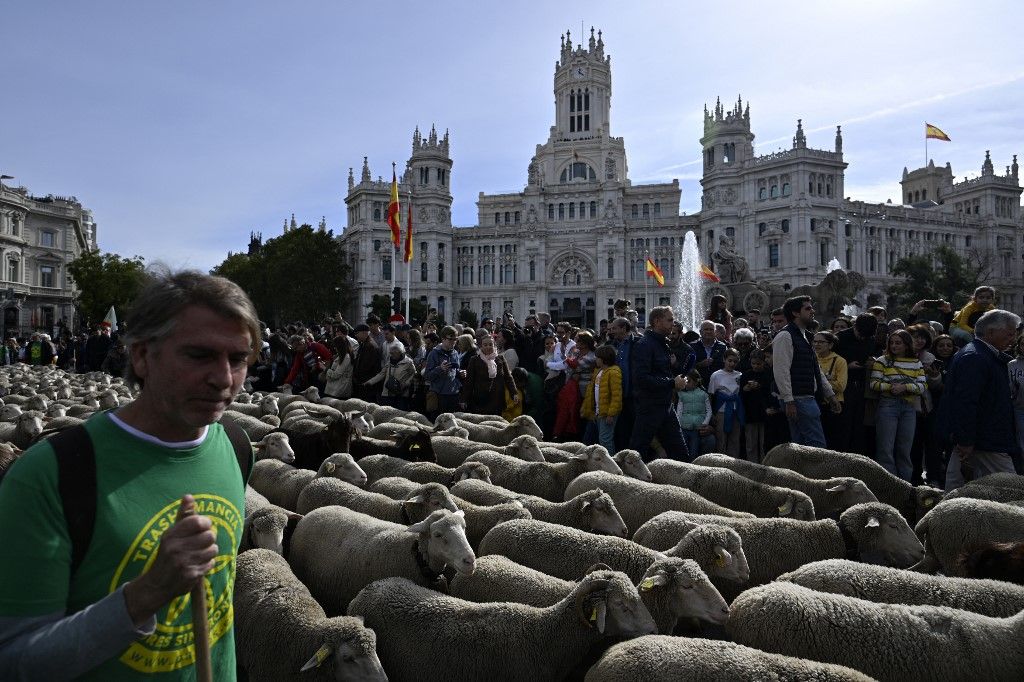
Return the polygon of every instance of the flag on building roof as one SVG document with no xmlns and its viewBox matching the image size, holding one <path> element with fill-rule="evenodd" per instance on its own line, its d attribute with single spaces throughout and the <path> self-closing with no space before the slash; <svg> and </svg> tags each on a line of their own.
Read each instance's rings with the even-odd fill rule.
<svg viewBox="0 0 1024 682">
<path fill-rule="evenodd" d="M 411 194 L 410 195 L 407 208 L 407 224 L 404 257 L 404 262 L 408 263 L 412 260 L 413 254 L 413 243 L 412 239 L 413 235 Z"/>
<path fill-rule="evenodd" d="M 391 191 L 390 202 L 388 208 L 388 213 L 387 222 L 391 229 L 393 246 L 397 247 L 401 244 L 400 235 L 399 195 L 398 191 L 397 176 L 393 167 L 393 178 L 391 186 Z"/>
<path fill-rule="evenodd" d="M 702 278 L 708 281 L 716 283 L 720 282 L 720 279 L 712 270 L 702 263 L 700 266 L 698 273 Z"/>
<path fill-rule="evenodd" d="M 943 141 L 951 141 L 947 134 L 937 127 L 926 122 L 925 125 L 925 134 L 926 138 L 942 140 Z"/>
<path fill-rule="evenodd" d="M 665 282 L 664 274 L 649 256 L 646 260 L 646 264 L 645 268 L 647 276 L 652 276 L 657 282 L 659 286 L 664 286 Z"/>
</svg>

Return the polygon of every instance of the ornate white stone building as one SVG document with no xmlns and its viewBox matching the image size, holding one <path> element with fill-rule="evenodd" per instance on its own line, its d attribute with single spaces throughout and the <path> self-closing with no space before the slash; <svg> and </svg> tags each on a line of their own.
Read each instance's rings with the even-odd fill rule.
<svg viewBox="0 0 1024 682">
<path fill-rule="evenodd" d="M 66 265 L 85 251 L 97 249 L 96 226 L 91 213 L 73 197 L 33 197 L 25 187 L 8 187 L 0 183 L 0 305 L 4 338 L 13 335 L 24 335 L 37 329 L 52 334 L 60 321 L 74 329 L 77 322 L 73 300 L 76 290 L 67 273 Z"/>
<path fill-rule="evenodd" d="M 555 119 L 546 142 L 537 146 L 529 163 L 522 192 L 478 195 L 478 225 L 456 229 L 451 223 L 450 173 L 453 167 L 448 134 L 413 132 L 412 152 L 400 181 L 403 222 L 411 194 L 415 240 L 412 295 L 437 308 L 444 319 L 453 320 L 461 307 L 491 318 L 511 309 L 520 320 L 526 311 L 550 311 L 553 317 L 591 326 L 610 315 L 613 300 L 624 297 L 643 309 L 645 292 L 644 258 L 647 251 L 666 275 L 666 288 L 650 287 L 650 304 L 668 303 L 675 287 L 683 236 L 695 230 L 705 262 L 716 267 L 725 282 L 752 279 L 787 289 L 820 281 L 831 258 L 865 275 L 869 290 L 879 294 L 891 280 L 889 269 L 903 255 L 926 252 L 942 243 L 990 264 L 1006 306 L 1022 306 L 1022 227 L 1017 162 L 997 176 L 987 154 L 980 178 L 954 184 L 950 167 L 904 171 L 902 186 L 907 205 L 875 204 L 845 199 L 841 130 L 837 129 L 834 150 L 809 149 L 800 121 L 790 150 L 755 157 L 749 104 L 704 109 L 702 211 L 694 215 L 679 215 L 679 182 L 635 185 L 630 181 L 624 140 L 611 134 L 611 62 L 600 34 L 592 31 L 587 45 L 574 46 L 567 31 L 554 70 Z M 383 177 L 373 180 L 365 156 L 359 182 L 349 170 L 347 226 L 341 236 L 353 269 L 356 295 L 349 319 L 361 319 L 373 295 L 391 292 L 392 251 L 386 217 L 391 183 Z M 754 294 L 746 304 L 767 302 Z M 734 300 L 732 307 L 741 310 L 745 300 Z M 405 288 L 403 264 L 399 285 Z"/>
</svg>

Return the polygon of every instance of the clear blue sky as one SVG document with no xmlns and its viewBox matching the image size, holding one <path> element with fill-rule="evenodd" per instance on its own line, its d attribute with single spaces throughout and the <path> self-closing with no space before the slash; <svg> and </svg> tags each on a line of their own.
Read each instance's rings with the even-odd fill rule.
<svg viewBox="0 0 1024 682">
<path fill-rule="evenodd" d="M 698 211 L 701 120 L 704 103 L 749 99 L 758 153 L 789 147 L 797 119 L 802 117 L 810 146 L 832 148 L 835 124 L 843 124 L 847 196 L 868 200 L 898 199 L 901 168 L 922 165 L 924 120 L 942 127 L 954 141 L 929 145 L 936 163 L 951 161 L 957 178 L 978 174 L 987 148 L 999 173 L 1017 152 L 1024 158 L 1024 69 L 1019 38 L 1024 12 L 1018 2 L 897 1 L 684 3 L 680 2 L 501 3 L 493 2 L 201 2 L 21 1 L 0 3 L 0 169 L 37 194 L 75 195 L 96 213 L 102 250 L 207 269 L 246 245 L 250 229 L 275 237 L 287 216 L 316 225 L 322 215 L 337 233 L 344 225 L 347 172 L 369 155 L 373 176 L 386 175 L 393 160 L 404 166 L 414 126 L 451 129 L 455 225 L 475 224 L 477 193 L 522 189 L 534 146 L 545 141 L 553 118 L 552 76 L 561 33 L 570 28 L 577 43 L 581 26 L 602 28 L 613 71 L 612 134 L 624 137 L 633 182 L 681 180 L 683 211 Z"/>
</svg>

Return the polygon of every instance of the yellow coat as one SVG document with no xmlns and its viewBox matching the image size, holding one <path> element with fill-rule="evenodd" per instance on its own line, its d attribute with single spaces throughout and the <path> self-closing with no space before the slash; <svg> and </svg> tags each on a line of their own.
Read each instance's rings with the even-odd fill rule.
<svg viewBox="0 0 1024 682">
<path fill-rule="evenodd" d="M 621 370 L 618 366 L 614 365 L 603 370 L 600 379 L 600 404 L 595 416 L 594 401 L 594 392 L 592 382 L 587 385 L 583 392 L 583 401 L 581 409 L 581 417 L 592 420 L 598 417 L 618 416 L 622 412 L 623 391 Z M 593 377 L 597 378 L 599 369 L 594 368 Z"/>
</svg>

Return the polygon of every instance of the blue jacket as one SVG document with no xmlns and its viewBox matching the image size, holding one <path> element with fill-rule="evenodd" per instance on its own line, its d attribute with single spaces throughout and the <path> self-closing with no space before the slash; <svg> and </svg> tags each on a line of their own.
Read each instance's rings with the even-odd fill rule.
<svg viewBox="0 0 1024 682">
<path fill-rule="evenodd" d="M 666 337 L 651 330 L 647 329 L 641 339 L 634 344 L 632 351 L 632 377 L 633 397 L 638 404 L 650 406 L 667 407 L 672 403 L 675 376 L 680 374 L 684 375 L 693 368 L 692 355 L 686 366 L 673 368 L 671 364 L 671 357 Z"/>
<path fill-rule="evenodd" d="M 1007 367 L 1010 357 L 996 352 L 983 341 L 975 339 L 953 357 L 945 382 L 936 423 L 941 438 L 957 445 L 972 446 L 977 450 L 1009 453 L 1014 460 L 1015 466 L 1019 467 L 1020 452 L 1015 433 L 1015 423 Z"/>
<path fill-rule="evenodd" d="M 428 387 L 428 391 L 432 391 L 442 395 L 456 395 L 460 393 L 462 385 L 455 372 L 459 369 L 455 351 L 445 351 L 442 345 L 438 344 L 427 357 L 423 375 Z M 449 361 L 449 369 L 445 370 L 441 365 L 445 361 Z"/>
</svg>

